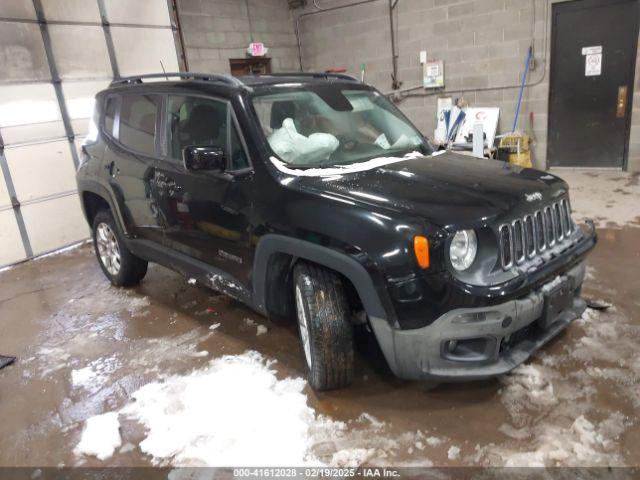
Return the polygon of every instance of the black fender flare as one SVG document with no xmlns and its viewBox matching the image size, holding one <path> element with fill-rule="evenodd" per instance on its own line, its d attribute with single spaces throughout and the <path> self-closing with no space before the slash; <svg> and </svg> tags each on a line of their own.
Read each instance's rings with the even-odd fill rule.
<svg viewBox="0 0 640 480">
<path fill-rule="evenodd" d="M 123 218 L 117 203 L 113 198 L 113 196 L 109 190 L 102 184 L 94 180 L 88 180 L 84 179 L 78 181 L 78 188 L 82 210 L 85 217 L 88 222 L 88 216 L 85 208 L 83 194 L 86 192 L 90 192 L 99 196 L 105 200 L 108 203 L 120 230 L 127 238 L 130 236 Z"/>
<path fill-rule="evenodd" d="M 387 315 L 368 271 L 356 260 L 345 254 L 320 245 L 299 239 L 276 234 L 267 234 L 262 236 L 256 248 L 253 265 L 252 285 L 253 289 L 253 303 L 258 310 L 266 314 L 266 291 L 267 271 L 271 255 L 278 253 L 286 254 L 313 262 L 338 272 L 351 281 L 359 296 L 367 315 L 386 319 Z"/>
</svg>

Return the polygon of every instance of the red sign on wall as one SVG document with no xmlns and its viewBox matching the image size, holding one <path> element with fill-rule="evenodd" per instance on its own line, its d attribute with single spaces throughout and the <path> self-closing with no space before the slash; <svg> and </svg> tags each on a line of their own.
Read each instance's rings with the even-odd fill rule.
<svg viewBox="0 0 640 480">
<path fill-rule="evenodd" d="M 266 54 L 267 50 L 262 42 L 252 42 L 247 50 L 250 55 L 256 57 L 264 56 Z"/>
</svg>

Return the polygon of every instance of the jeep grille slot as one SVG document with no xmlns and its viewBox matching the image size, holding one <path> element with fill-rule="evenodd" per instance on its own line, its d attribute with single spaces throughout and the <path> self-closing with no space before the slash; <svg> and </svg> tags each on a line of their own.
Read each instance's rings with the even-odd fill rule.
<svg viewBox="0 0 640 480">
<path fill-rule="evenodd" d="M 574 227 L 572 222 L 569 202 L 566 198 L 514 220 L 509 224 L 504 224 L 500 226 L 498 231 L 499 235 L 501 262 L 503 269 L 508 269 L 515 265 L 524 263 L 526 259 L 531 259 L 556 245 L 562 244 L 564 240 L 568 239 Z"/>
<path fill-rule="evenodd" d="M 562 212 L 564 219 L 565 232 L 565 236 L 567 236 L 571 233 L 573 229 L 573 225 L 571 219 L 571 210 L 570 205 L 568 199 L 563 199 L 561 202 L 562 208 Z"/>
<path fill-rule="evenodd" d="M 525 230 L 525 242 L 527 257 L 532 258 L 535 254 L 536 250 L 535 225 L 534 219 L 532 215 L 527 215 L 525 218 L 524 228 Z"/>
<path fill-rule="evenodd" d="M 545 232 L 545 239 L 548 247 L 552 247 L 555 243 L 555 231 L 553 213 L 551 208 L 552 207 L 548 206 L 544 208 Z"/>
<path fill-rule="evenodd" d="M 544 219 L 542 211 L 538 210 L 535 214 L 536 223 L 537 250 L 541 252 L 546 249 L 545 234 L 545 228 Z"/>
<path fill-rule="evenodd" d="M 513 231 L 512 237 L 513 241 L 514 259 L 518 263 L 522 263 L 525 258 L 524 235 L 523 223 L 521 219 L 516 219 L 513 223 L 512 227 Z"/>
<path fill-rule="evenodd" d="M 511 229 L 509 225 L 502 225 L 499 230 L 500 236 L 500 246 L 501 250 L 502 264 L 503 268 L 507 269 L 511 266 L 513 262 L 512 245 L 512 234 Z"/>
</svg>

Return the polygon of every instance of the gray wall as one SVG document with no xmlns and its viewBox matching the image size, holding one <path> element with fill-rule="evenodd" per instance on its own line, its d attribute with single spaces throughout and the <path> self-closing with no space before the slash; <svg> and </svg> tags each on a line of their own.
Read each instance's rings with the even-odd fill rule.
<svg viewBox="0 0 640 480">
<path fill-rule="evenodd" d="M 249 0 L 249 18 L 244 0 L 178 0 L 177 5 L 189 70 L 193 71 L 229 73 L 229 58 L 244 58 L 253 33 L 253 41 L 263 42 L 269 49 L 267 56 L 272 58 L 272 71 L 289 71 L 298 69 L 292 18 L 286 0 Z"/>
<path fill-rule="evenodd" d="M 518 92 L 517 88 L 480 91 L 476 89 L 517 85 L 520 80 L 528 47 L 533 44 L 537 67 L 530 73 L 528 83 L 536 85 L 525 89 L 519 127 L 528 127 L 529 113 L 533 111 L 534 162 L 537 167 L 546 168 L 547 115 L 549 80 L 549 63 L 551 3 L 544 0 L 399 0 L 396 23 L 399 73 L 403 88 L 421 84 L 422 68 L 419 64 L 419 51 L 426 49 L 429 59 L 444 59 L 446 89 L 453 92 L 442 96 L 463 97 L 471 106 L 496 106 L 501 109 L 499 133 L 510 129 L 514 116 Z M 333 67 L 344 67 L 357 76 L 361 62 L 367 65 L 367 81 L 383 91 L 389 91 L 391 87 L 390 29 L 387 0 L 380 0 L 373 3 L 301 18 L 300 26 L 305 70 L 323 70 Z M 405 98 L 399 106 L 427 136 L 431 137 L 436 123 L 436 96 Z M 629 161 L 629 170 L 640 171 L 640 73 L 636 73 Z M 350 3 L 346 1 L 320 0 L 319 5 L 325 8 Z M 311 12 L 315 9 L 310 1 L 305 10 L 294 13 Z"/>
</svg>

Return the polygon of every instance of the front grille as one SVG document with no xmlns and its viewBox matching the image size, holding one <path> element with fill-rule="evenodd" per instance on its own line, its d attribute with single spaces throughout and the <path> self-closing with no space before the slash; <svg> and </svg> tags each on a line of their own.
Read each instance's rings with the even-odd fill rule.
<svg viewBox="0 0 640 480">
<path fill-rule="evenodd" d="M 570 204 L 566 198 L 516 220 L 508 224 L 504 224 L 499 227 L 499 237 L 502 266 L 505 270 L 516 264 L 521 264 L 528 258 L 532 258 L 568 238 L 574 227 L 571 218 Z"/>
</svg>

